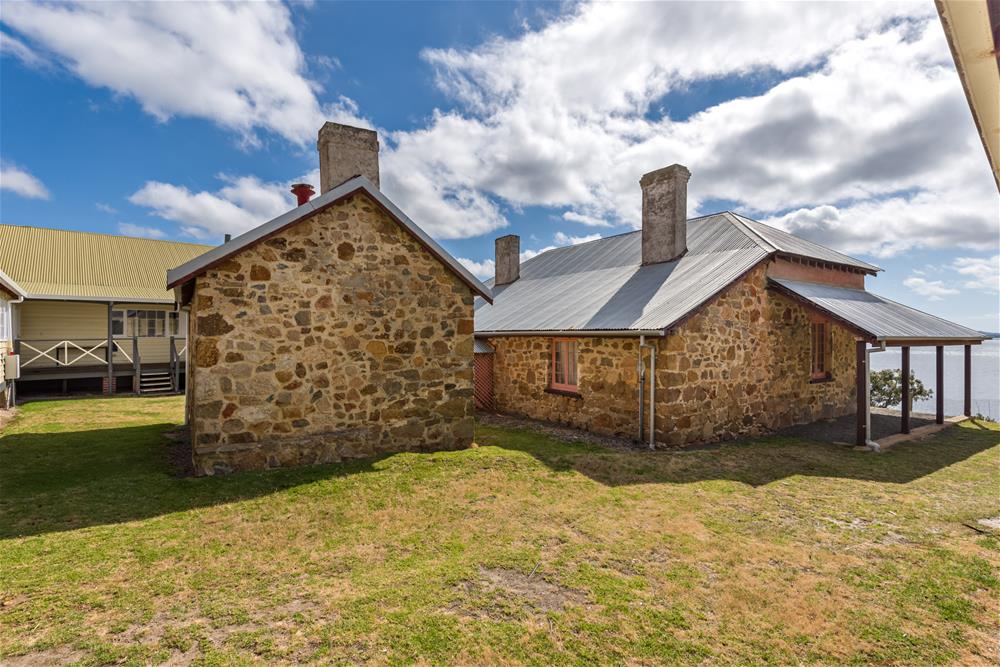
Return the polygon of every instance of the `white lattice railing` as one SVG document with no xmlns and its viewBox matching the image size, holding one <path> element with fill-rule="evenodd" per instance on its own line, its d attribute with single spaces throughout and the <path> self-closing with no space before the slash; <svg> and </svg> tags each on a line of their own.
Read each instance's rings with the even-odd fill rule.
<svg viewBox="0 0 1000 667">
<path fill-rule="evenodd" d="M 82 345 L 70 340 L 35 342 L 39 347 L 23 340 L 20 343 L 20 352 L 22 359 L 20 366 L 24 368 L 37 361 L 46 359 L 52 362 L 57 366 L 71 366 L 84 359 L 91 358 L 100 364 L 107 364 L 107 360 L 104 354 L 96 354 L 95 351 L 106 349 L 107 340 L 101 340 L 92 345 L 84 341 Z M 25 349 L 35 353 L 35 355 L 25 360 Z M 74 358 L 70 358 L 70 350 L 78 352 Z M 62 359 L 58 358 L 60 349 L 62 353 Z"/>
</svg>

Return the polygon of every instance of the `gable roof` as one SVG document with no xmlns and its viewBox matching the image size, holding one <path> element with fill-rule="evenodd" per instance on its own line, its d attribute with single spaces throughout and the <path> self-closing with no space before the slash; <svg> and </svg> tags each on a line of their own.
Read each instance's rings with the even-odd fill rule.
<svg viewBox="0 0 1000 667">
<path fill-rule="evenodd" d="M 0 225 L 0 270 L 21 289 L 27 299 L 108 301 L 173 304 L 175 296 L 163 285 L 163 274 L 169 268 L 203 253 L 212 246 L 95 233 L 23 226 Z"/>
<path fill-rule="evenodd" d="M 857 331 L 879 341 L 938 340 L 981 341 L 987 338 L 982 333 L 895 302 L 865 290 L 830 286 L 822 284 L 771 278 L 770 282 L 785 293 L 806 302 Z"/>
<path fill-rule="evenodd" d="M 13 296 L 22 298 L 26 296 L 26 294 L 20 286 L 6 275 L 1 269 L 0 271 L 0 288 L 7 292 Z"/>
<path fill-rule="evenodd" d="M 769 256 L 785 254 L 838 264 L 872 274 L 879 268 L 726 211 L 688 221 L 688 251 L 676 261 L 647 265 L 641 264 L 641 230 L 577 245 L 553 249 L 532 258 L 521 264 L 520 278 L 513 283 L 493 288 L 494 304 L 476 302 L 475 333 L 482 335 L 523 332 L 607 332 L 662 334 Z"/>
<path fill-rule="evenodd" d="M 364 176 L 356 176 L 308 202 L 289 211 L 205 253 L 169 270 L 167 274 L 167 287 L 172 288 L 187 282 L 245 249 L 270 237 L 353 194 L 363 191 L 434 256 L 452 271 L 476 293 L 488 301 L 492 301 L 492 292 L 467 269 L 445 250 L 394 204 Z"/>
</svg>

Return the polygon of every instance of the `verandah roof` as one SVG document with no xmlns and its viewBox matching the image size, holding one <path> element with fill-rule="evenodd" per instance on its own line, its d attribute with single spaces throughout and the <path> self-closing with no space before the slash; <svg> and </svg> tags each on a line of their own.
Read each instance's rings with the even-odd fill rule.
<svg viewBox="0 0 1000 667">
<path fill-rule="evenodd" d="M 978 343 L 987 338 L 982 333 L 890 300 L 862 289 L 837 287 L 821 284 L 772 278 L 770 283 L 780 291 L 830 316 L 856 332 L 874 341 L 890 344 L 961 344 Z"/>
</svg>

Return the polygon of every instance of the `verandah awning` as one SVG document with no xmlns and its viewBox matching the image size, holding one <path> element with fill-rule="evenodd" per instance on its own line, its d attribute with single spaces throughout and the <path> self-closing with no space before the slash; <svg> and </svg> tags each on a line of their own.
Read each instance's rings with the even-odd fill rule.
<svg viewBox="0 0 1000 667">
<path fill-rule="evenodd" d="M 978 344 L 987 338 L 982 333 L 890 300 L 862 289 L 855 289 L 772 278 L 771 285 L 781 292 L 827 315 L 871 342 L 884 342 L 888 345 L 923 345 Z"/>
</svg>

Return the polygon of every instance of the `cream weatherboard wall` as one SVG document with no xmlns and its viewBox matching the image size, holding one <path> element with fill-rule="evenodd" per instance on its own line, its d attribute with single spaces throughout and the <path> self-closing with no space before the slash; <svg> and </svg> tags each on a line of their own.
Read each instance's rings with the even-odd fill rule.
<svg viewBox="0 0 1000 667">
<path fill-rule="evenodd" d="M 108 327 L 108 304 L 78 301 L 30 300 L 19 305 L 19 326 L 18 337 L 21 341 L 22 365 L 39 354 L 25 345 L 44 351 L 60 341 L 71 341 L 86 349 L 104 343 L 95 354 L 103 359 Z M 139 337 L 140 356 L 143 363 L 167 363 L 169 359 L 169 336 L 157 337 Z M 173 310 L 173 306 L 158 304 L 123 304 L 114 304 L 114 310 L 151 310 L 168 312 Z M 100 363 L 69 345 L 69 360 L 84 356 L 76 363 L 81 366 Z M 132 339 L 127 336 L 115 336 L 127 356 L 132 357 Z M 40 357 L 30 363 L 27 368 L 42 368 L 55 366 L 55 362 L 45 357 Z M 177 338 L 183 338 L 186 334 L 186 314 L 182 312 Z M 115 355 L 115 364 L 130 364 L 128 358 L 120 352 Z M 184 343 L 178 340 L 177 346 L 180 350 Z"/>
</svg>

